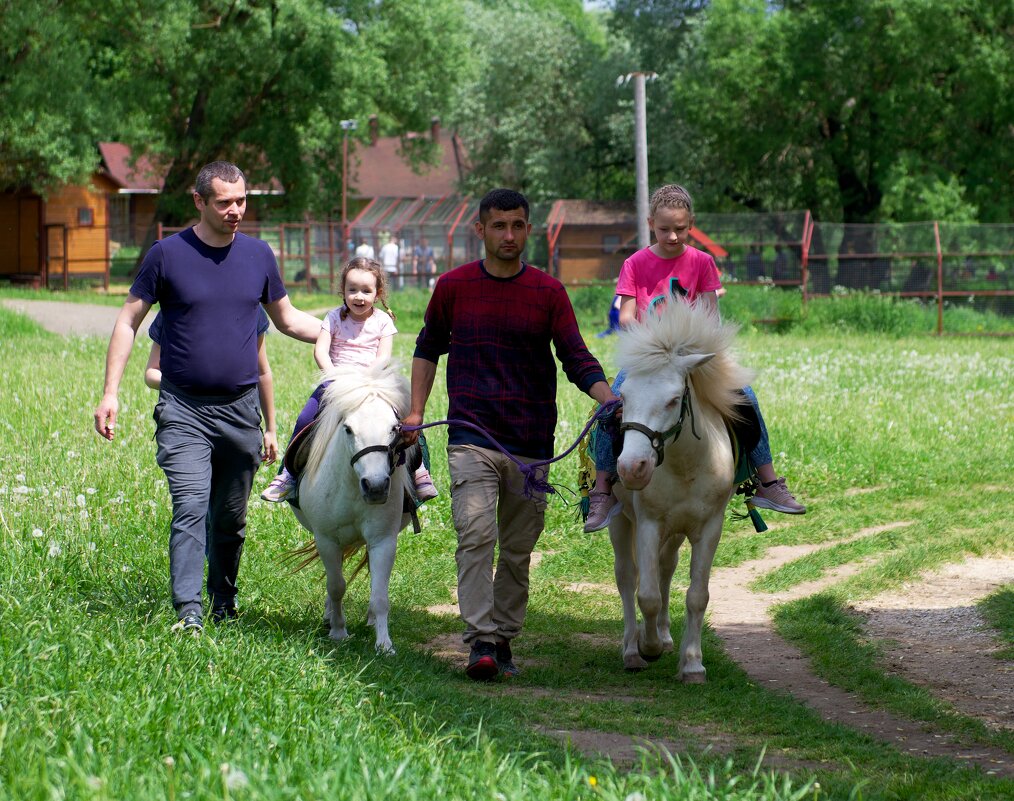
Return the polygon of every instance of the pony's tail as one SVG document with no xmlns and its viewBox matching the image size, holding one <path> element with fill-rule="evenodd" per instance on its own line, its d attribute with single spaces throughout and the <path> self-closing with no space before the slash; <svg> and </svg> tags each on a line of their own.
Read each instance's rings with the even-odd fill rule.
<svg viewBox="0 0 1014 801">
<path fill-rule="evenodd" d="M 311 540 L 304 545 L 288 552 L 280 558 L 282 563 L 287 565 L 297 563 L 290 570 L 292 574 L 299 572 L 320 559 L 315 541 Z M 369 568 L 369 558 L 367 550 L 346 581 L 352 582 L 364 567 Z M 342 553 L 342 562 L 364 547 L 360 544 L 347 546 Z"/>
</svg>

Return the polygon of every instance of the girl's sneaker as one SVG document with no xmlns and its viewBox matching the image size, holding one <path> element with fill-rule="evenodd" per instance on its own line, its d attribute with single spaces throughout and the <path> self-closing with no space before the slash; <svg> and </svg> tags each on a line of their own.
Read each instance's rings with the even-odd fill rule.
<svg viewBox="0 0 1014 801">
<path fill-rule="evenodd" d="M 423 466 L 414 472 L 414 482 L 417 497 L 420 503 L 430 500 L 438 496 L 438 492 L 432 480 L 430 473 Z"/>
<path fill-rule="evenodd" d="M 263 500 L 276 503 L 286 500 L 292 496 L 295 489 L 295 481 L 285 469 L 283 472 L 277 475 L 269 484 L 260 496 Z"/>
</svg>

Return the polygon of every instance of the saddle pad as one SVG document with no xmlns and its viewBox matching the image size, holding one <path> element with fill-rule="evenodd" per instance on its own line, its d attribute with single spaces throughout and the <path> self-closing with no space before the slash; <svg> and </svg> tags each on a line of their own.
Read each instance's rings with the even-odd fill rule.
<svg viewBox="0 0 1014 801">
<path fill-rule="evenodd" d="M 316 418 L 294 435 L 288 446 L 283 457 L 283 463 L 285 467 L 293 477 L 299 477 L 307 462 L 309 453 L 309 446 L 312 440 L 317 420 Z"/>
</svg>

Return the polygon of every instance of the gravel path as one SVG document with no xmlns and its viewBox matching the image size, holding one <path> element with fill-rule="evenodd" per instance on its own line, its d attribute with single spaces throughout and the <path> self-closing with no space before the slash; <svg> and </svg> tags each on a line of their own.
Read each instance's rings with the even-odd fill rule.
<svg viewBox="0 0 1014 801">
<path fill-rule="evenodd" d="M 45 300 L 6 299 L 2 301 L 5 308 L 26 315 L 49 331 L 66 336 L 96 336 L 109 337 L 120 307 Z M 154 313 L 149 313 L 139 328 L 139 334 L 146 334 L 149 322 L 154 318 Z"/>
</svg>

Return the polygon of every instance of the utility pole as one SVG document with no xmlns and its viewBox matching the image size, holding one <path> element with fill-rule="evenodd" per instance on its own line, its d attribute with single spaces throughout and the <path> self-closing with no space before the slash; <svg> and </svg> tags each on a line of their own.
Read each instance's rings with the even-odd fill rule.
<svg viewBox="0 0 1014 801">
<path fill-rule="evenodd" d="M 618 78 L 617 85 L 624 85 L 632 79 L 634 84 L 635 116 L 635 134 L 634 138 L 635 158 L 636 198 L 638 232 L 638 247 L 642 249 L 650 246 L 650 238 L 647 220 L 648 216 L 648 176 L 646 109 L 646 81 L 657 79 L 657 74 L 653 72 L 634 72 Z"/>
<path fill-rule="evenodd" d="M 347 212 L 347 185 L 348 163 L 348 132 L 356 130 L 357 122 L 354 118 L 340 121 L 340 126 L 343 132 L 342 191 L 341 221 L 342 225 L 342 241 L 343 253 L 340 262 L 344 263 L 347 259 L 349 234 Z"/>
</svg>

